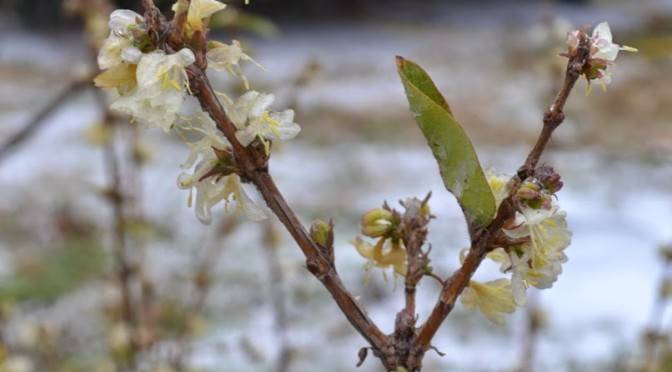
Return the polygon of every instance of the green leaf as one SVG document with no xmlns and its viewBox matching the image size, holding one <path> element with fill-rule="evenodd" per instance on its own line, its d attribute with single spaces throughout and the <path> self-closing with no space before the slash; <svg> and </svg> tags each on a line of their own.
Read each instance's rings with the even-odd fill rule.
<svg viewBox="0 0 672 372">
<path fill-rule="evenodd" d="M 406 92 L 410 108 L 432 151 L 438 163 L 440 172 L 446 188 L 455 195 L 470 225 L 485 226 L 493 219 L 496 212 L 496 204 L 494 196 L 490 188 L 471 141 L 462 127 L 453 116 L 450 107 L 429 76 L 420 66 L 401 57 L 397 57 L 397 68 Z"/>
</svg>

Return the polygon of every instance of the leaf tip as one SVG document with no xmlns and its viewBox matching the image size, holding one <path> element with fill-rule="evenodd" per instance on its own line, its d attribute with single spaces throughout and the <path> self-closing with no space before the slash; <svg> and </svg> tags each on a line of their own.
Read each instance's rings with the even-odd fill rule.
<svg viewBox="0 0 672 372">
<path fill-rule="evenodd" d="M 402 69 L 406 61 L 406 59 L 401 56 L 396 55 L 398 56 L 395 57 L 395 61 L 398 69 Z"/>
</svg>

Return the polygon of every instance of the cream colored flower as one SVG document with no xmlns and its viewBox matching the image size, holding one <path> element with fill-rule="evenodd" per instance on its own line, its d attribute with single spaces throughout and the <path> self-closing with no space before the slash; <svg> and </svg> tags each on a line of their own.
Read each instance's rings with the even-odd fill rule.
<svg viewBox="0 0 672 372">
<path fill-rule="evenodd" d="M 358 237 L 352 243 L 360 255 L 368 260 L 374 266 L 384 269 L 392 267 L 395 273 L 401 276 L 405 276 L 407 270 L 406 255 L 406 251 L 401 242 L 402 241 L 382 238 L 374 245 L 368 243 Z"/>
<path fill-rule="evenodd" d="M 125 9 L 117 9 L 110 14 L 109 26 L 111 34 L 121 37 L 130 38 L 132 35 L 132 31 L 139 27 L 143 24 L 144 20 L 143 16 L 131 10 Z"/>
<path fill-rule="evenodd" d="M 185 69 L 196 60 L 192 51 L 185 48 L 174 54 L 168 55 L 161 51 L 154 51 L 143 56 L 138 65 L 136 73 L 137 87 L 133 93 L 119 98 L 110 106 L 113 110 L 130 115 L 137 121 L 146 125 L 159 127 L 167 132 L 172 128 L 184 101 L 189 92 L 188 80 Z"/>
<path fill-rule="evenodd" d="M 613 43 L 613 37 L 609 26 L 607 22 L 602 22 L 595 27 L 590 38 L 590 68 L 586 75 L 587 80 L 597 80 L 606 90 L 606 85 L 611 82 L 611 73 L 610 68 L 616 59 L 620 51 L 634 52 L 638 49 L 627 46 L 623 46 Z M 579 44 L 579 37 L 580 31 L 577 30 L 572 32 L 568 35 L 567 43 L 571 50 L 575 50 Z"/>
<path fill-rule="evenodd" d="M 511 272 L 511 287 L 513 296 L 516 304 L 522 306 L 526 304 L 526 292 L 528 285 L 527 279 L 530 273 L 529 256 L 529 251 L 523 251 L 521 256 L 515 249 L 512 249 L 508 252 L 502 248 L 497 248 L 488 254 L 488 258 L 500 264 L 500 271 L 503 273 Z"/>
<path fill-rule="evenodd" d="M 265 94 L 254 91 L 249 91 L 240 97 L 235 103 L 226 105 L 227 113 L 238 130 L 235 137 L 245 146 L 249 145 L 255 138 L 259 138 L 263 142 L 266 147 L 267 153 L 270 149 L 269 140 L 288 140 L 294 138 L 300 131 L 299 125 L 293 122 L 294 116 L 294 110 L 287 110 L 280 112 L 276 112 L 268 111 L 268 108 L 274 100 L 273 94 Z"/>
<path fill-rule="evenodd" d="M 567 227 L 566 216 L 565 212 L 561 211 L 555 205 L 550 209 L 540 209 L 524 208 L 521 213 L 518 213 L 515 225 L 516 227 L 512 229 L 504 229 L 504 232 L 510 237 L 516 239 L 530 237 L 530 242 L 532 267 L 537 268 L 545 266 L 550 260 L 559 258 L 558 252 L 561 252 L 568 247 L 571 241 L 571 233 Z"/>
<path fill-rule="evenodd" d="M 107 69 L 115 67 L 123 63 L 137 64 L 142 56 L 142 52 L 134 45 L 133 35 L 132 31 L 141 27 L 143 20 L 142 16 L 130 10 L 122 10 L 115 10 L 110 16 L 109 26 L 110 30 L 110 34 L 103 44 L 98 55 L 98 64 L 101 69 Z"/>
<path fill-rule="evenodd" d="M 512 294 L 511 283 L 508 279 L 500 279 L 483 283 L 472 280 L 462 293 L 460 298 L 463 305 L 467 308 L 472 310 L 477 309 L 487 318 L 492 322 L 500 325 L 504 323 L 503 313 L 512 313 L 516 310 L 516 305 Z"/>
<path fill-rule="evenodd" d="M 528 238 L 529 241 L 510 247 L 506 250 L 502 248 L 498 248 L 488 254 L 488 258 L 500 264 L 500 270 L 504 273 L 511 273 L 512 292 L 516 303 L 522 305 L 526 303 L 525 293 L 528 286 L 533 286 L 540 289 L 550 288 L 562 272 L 562 264 L 568 260 L 564 252 L 571 242 L 571 233 L 568 229 L 564 213 L 554 207 L 550 209 L 536 209 L 526 208 L 518 214 L 514 224 L 515 228 L 502 230 L 510 237 L 516 239 Z"/>
<path fill-rule="evenodd" d="M 95 86 L 104 89 L 115 89 L 118 94 L 125 95 L 134 91 L 137 86 L 136 74 L 137 66 L 130 64 L 123 63 L 106 70 L 99 74 L 94 80 Z"/>
<path fill-rule="evenodd" d="M 191 149 L 191 153 L 187 159 L 181 166 L 184 170 L 193 169 L 191 173 L 185 172 L 179 175 L 177 184 L 180 188 L 190 190 L 188 205 L 192 206 L 192 189 L 196 192 L 194 204 L 196 216 L 203 224 L 210 224 L 212 220 L 211 208 L 223 201 L 227 208 L 234 204 L 234 211 L 242 212 L 250 220 L 257 221 L 265 219 L 266 215 L 262 209 L 256 205 L 243 188 L 239 176 L 235 174 L 223 175 L 219 174 L 209 175 L 211 171 L 220 164 L 221 160 L 217 156 L 216 151 L 227 151 L 228 143 L 221 133 L 216 128 L 210 118 L 203 117 L 200 128 L 189 128 L 202 134 L 202 138 L 195 142 L 187 142 Z"/>
<path fill-rule="evenodd" d="M 216 13 L 226 8 L 226 5 L 216 0 L 192 0 L 189 6 L 187 20 L 187 28 L 192 31 L 197 31 L 195 30 L 203 31 L 206 25 L 204 21 Z"/>
<path fill-rule="evenodd" d="M 243 73 L 240 64 L 241 61 L 249 61 L 261 68 L 250 56 L 244 53 L 240 44 L 237 40 L 233 40 L 230 45 L 214 41 L 210 43 L 210 48 L 207 53 L 207 57 L 209 64 L 209 66 L 218 71 L 225 71 L 234 76 L 241 78 L 245 84 L 245 88 L 249 90 L 249 84 L 247 79 Z"/>
</svg>

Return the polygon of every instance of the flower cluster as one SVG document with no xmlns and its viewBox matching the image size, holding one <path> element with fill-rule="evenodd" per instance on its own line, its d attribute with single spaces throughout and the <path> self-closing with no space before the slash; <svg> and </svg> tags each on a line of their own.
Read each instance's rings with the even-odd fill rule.
<svg viewBox="0 0 672 372">
<path fill-rule="evenodd" d="M 529 286 L 544 289 L 551 287 L 562 271 L 562 264 L 568 260 L 564 252 L 571 242 L 571 232 L 568 230 L 565 213 L 556 205 L 554 195 L 562 186 L 562 182 L 558 174 L 550 166 L 543 166 L 535 170 L 534 175 L 523 181 L 512 199 L 516 207 L 515 217 L 506 223 L 502 230 L 507 242 L 504 246 L 495 249 L 486 256 L 500 265 L 501 272 L 511 274 L 510 279 L 501 279 L 483 284 L 472 280 L 462 296 L 462 302 L 469 308 L 479 308 L 490 320 L 501 322 L 501 312 L 508 313 L 513 312 L 516 306 L 523 306 L 526 302 L 526 291 Z M 506 177 L 492 175 L 487 179 L 499 203 L 508 195 L 510 182 Z"/>
<path fill-rule="evenodd" d="M 230 144 L 207 113 L 202 110 L 191 91 L 188 71 L 198 58 L 190 48 L 184 48 L 173 53 L 167 53 L 153 45 L 145 21 L 141 15 L 129 10 L 116 10 L 111 14 L 109 22 L 110 33 L 100 49 L 98 63 L 102 73 L 96 77 L 95 84 L 113 94 L 112 110 L 129 115 L 134 122 L 149 127 L 157 127 L 168 133 L 174 133 L 187 144 L 192 152 L 182 166 L 184 172 L 177 177 L 179 188 L 190 190 L 189 205 L 195 200 L 196 216 L 204 223 L 211 222 L 211 208 L 222 201 L 225 205 L 235 204 L 235 208 L 254 221 L 266 216 L 245 191 L 236 167 Z M 237 129 L 236 138 L 244 147 L 259 140 L 269 154 L 271 141 L 293 139 L 301 129 L 294 121 L 294 111 L 288 110 L 279 112 L 269 111 L 275 96 L 250 90 L 239 63 L 253 60 L 242 50 L 240 43 L 234 40 L 230 45 L 218 42 L 211 42 L 205 55 L 210 70 L 224 71 L 237 78 L 242 78 L 248 91 L 235 101 L 230 99 L 223 93 L 219 95 L 222 105 Z M 227 6 L 215 0 L 178 0 L 172 8 L 177 12 L 186 12 L 184 35 L 186 40 L 196 32 L 206 33 L 209 19 L 214 14 Z"/>
<path fill-rule="evenodd" d="M 589 39 L 590 45 L 589 58 L 582 72 L 587 81 L 595 80 L 601 84 L 604 90 L 611 81 L 611 74 L 610 69 L 621 50 L 629 52 L 636 52 L 637 49 L 627 46 L 623 46 L 613 43 L 612 33 L 607 22 L 602 22 L 595 27 Z M 576 54 L 579 47 L 583 31 L 576 30 L 568 34 L 567 42 L 568 48 L 567 56 L 570 57 Z"/>
</svg>

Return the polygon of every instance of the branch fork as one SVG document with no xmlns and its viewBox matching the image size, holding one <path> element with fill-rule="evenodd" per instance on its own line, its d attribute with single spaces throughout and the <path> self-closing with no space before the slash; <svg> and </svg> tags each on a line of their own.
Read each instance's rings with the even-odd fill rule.
<svg viewBox="0 0 672 372">
<path fill-rule="evenodd" d="M 208 113 L 231 144 L 233 157 L 242 179 L 256 186 L 269 207 L 292 236 L 306 258 L 306 267 L 325 287 L 353 327 L 366 339 L 370 346 L 360 349 L 358 366 L 362 364 L 370 349 L 389 372 L 402 367 L 409 371 L 421 371 L 423 355 L 428 349 L 437 350 L 430 342 L 445 319 L 452 310 L 458 298 L 487 254 L 501 244 L 501 228 L 515 216 L 515 195 L 522 182 L 532 175 L 554 131 L 565 120 L 563 109 L 571 91 L 584 69 L 589 57 L 589 40 L 585 33 L 581 33 L 579 46 L 574 54 L 570 55 L 563 85 L 553 103 L 544 115 L 542 130 L 532 150 L 512 181 L 510 195 L 501 204 L 494 219 L 486 226 L 468 226 L 472 236 L 471 246 L 461 267 L 446 281 L 426 272 L 429 261 L 427 253 L 422 251 L 422 246 L 425 242 L 429 217 L 420 212 L 426 201 L 413 200 L 406 208 L 406 212 L 402 217 L 401 234 L 407 253 L 407 274 L 405 280 L 406 306 L 396 315 L 395 330 L 391 335 L 387 335 L 371 320 L 352 295 L 344 286 L 335 268 L 333 246 L 333 221 L 330 225 L 328 241 L 317 243 L 314 234 L 309 234 L 278 189 L 269 171 L 268 156 L 262 147 L 253 145 L 245 147 L 236 139 L 236 129 L 218 99 L 205 73 L 205 34 L 194 35 L 188 43 L 176 36 L 184 26 L 184 16 L 178 16 L 170 27 L 151 0 L 143 0 L 146 22 L 155 44 L 169 53 L 191 44 L 196 55 L 197 63 L 187 68 L 192 93 L 199 101 L 203 109 Z M 423 276 L 432 276 L 442 283 L 442 288 L 431 314 L 420 327 L 416 327 L 415 290 Z M 165 38 L 160 36 L 170 34 Z"/>
</svg>

